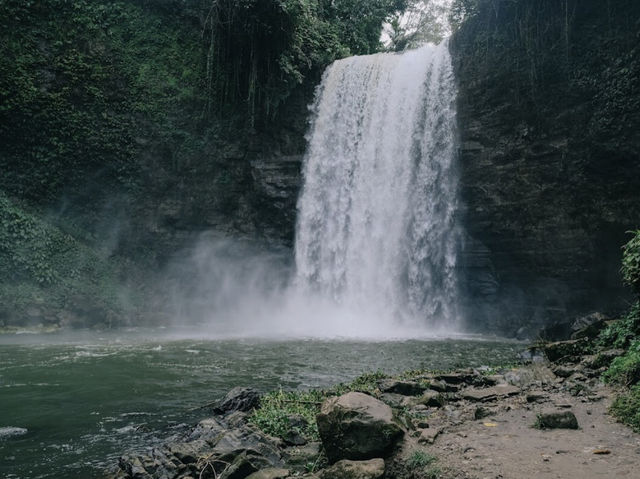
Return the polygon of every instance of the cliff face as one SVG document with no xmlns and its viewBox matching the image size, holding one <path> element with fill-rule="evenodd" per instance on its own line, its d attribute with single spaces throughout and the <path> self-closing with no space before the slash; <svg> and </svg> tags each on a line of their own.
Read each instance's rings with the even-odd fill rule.
<svg viewBox="0 0 640 479">
<path fill-rule="evenodd" d="M 462 27 L 451 41 L 459 88 L 461 194 L 465 209 L 462 215 L 468 236 L 462 263 L 471 326 L 508 333 L 533 334 L 542 327 L 594 309 L 615 313 L 628 296 L 621 284 L 619 269 L 622 245 L 629 237 L 624 233 L 640 224 L 640 3 L 632 1 L 604 2 L 593 0 L 518 2 L 491 0 L 479 2 L 476 13 Z"/>
</svg>

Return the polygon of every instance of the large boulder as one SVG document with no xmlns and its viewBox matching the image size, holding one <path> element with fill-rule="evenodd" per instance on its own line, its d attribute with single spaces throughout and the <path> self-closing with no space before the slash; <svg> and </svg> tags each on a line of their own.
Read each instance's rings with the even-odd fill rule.
<svg viewBox="0 0 640 479">
<path fill-rule="evenodd" d="M 405 433 L 395 421 L 392 409 L 381 401 L 362 393 L 351 392 L 339 397 L 329 399 L 323 403 L 321 410 L 317 417 L 318 430 L 328 459 L 332 463 L 343 459 L 356 460 L 365 460 L 387 456 Z"/>
<path fill-rule="evenodd" d="M 578 422 L 573 412 L 569 411 L 564 411 L 552 410 L 550 411 L 544 411 L 538 414 L 536 422 L 534 426 L 540 429 L 578 429 Z"/>
<path fill-rule="evenodd" d="M 320 475 L 320 479 L 379 479 L 383 477 L 385 469 L 385 464 L 383 459 L 378 458 L 365 461 L 355 461 L 343 460 L 338 462 L 332 466 L 322 471 Z"/>
<path fill-rule="evenodd" d="M 598 312 L 595 312 L 588 315 L 577 318 L 571 325 L 572 332 L 571 339 L 590 338 L 595 338 L 600 332 L 600 331 L 606 327 L 606 321 L 610 319 L 603 314 Z"/>
<path fill-rule="evenodd" d="M 256 390 L 252 388 L 237 387 L 230 390 L 222 401 L 214 407 L 214 412 L 218 414 L 227 414 L 238 411 L 246 412 L 258 407 L 260 400 L 260 393 Z"/>
</svg>

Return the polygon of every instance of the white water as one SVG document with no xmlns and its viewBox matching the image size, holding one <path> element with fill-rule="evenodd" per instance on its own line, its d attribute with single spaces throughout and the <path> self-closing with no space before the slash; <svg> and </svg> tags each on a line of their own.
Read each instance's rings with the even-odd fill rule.
<svg viewBox="0 0 640 479">
<path fill-rule="evenodd" d="M 381 54 L 348 58 L 336 62 L 327 69 L 317 95 L 304 170 L 304 186 L 299 202 L 296 241 L 297 292 L 316 302 L 333 303 L 342 313 L 333 315 L 333 326 L 324 319 L 322 327 L 335 327 L 347 334 L 373 332 L 398 334 L 399 329 L 424 331 L 455 330 L 457 325 L 455 268 L 458 234 L 455 222 L 457 179 L 455 169 L 455 86 L 447 44 L 429 45 L 401 54 Z"/>
</svg>

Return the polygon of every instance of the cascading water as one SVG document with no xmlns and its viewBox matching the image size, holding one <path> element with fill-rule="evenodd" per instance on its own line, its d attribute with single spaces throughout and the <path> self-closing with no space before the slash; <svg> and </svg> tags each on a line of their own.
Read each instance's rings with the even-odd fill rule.
<svg viewBox="0 0 640 479">
<path fill-rule="evenodd" d="M 400 54 L 379 54 L 338 60 L 327 69 L 317 95 L 304 170 L 304 187 L 299 201 L 296 246 L 297 284 L 304 290 L 332 300 L 351 311 L 380 318 L 391 328 L 395 325 L 423 325 L 451 329 L 456 328 L 456 252 L 459 235 L 455 223 L 457 179 L 454 165 L 455 151 L 455 87 L 448 47 L 446 42 L 438 46 L 430 45 Z"/>
</svg>

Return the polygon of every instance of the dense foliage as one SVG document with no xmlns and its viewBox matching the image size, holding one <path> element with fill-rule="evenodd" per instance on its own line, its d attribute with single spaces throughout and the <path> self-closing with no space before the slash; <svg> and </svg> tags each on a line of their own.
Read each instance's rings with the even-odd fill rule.
<svg viewBox="0 0 640 479">
<path fill-rule="evenodd" d="M 640 230 L 633 232 L 633 237 L 623 248 L 623 256 L 621 272 L 622 272 L 624 282 L 634 288 L 640 296 Z"/>
<path fill-rule="evenodd" d="M 187 115 L 176 118 L 177 107 L 196 109 L 202 82 L 199 72 L 199 36 L 197 31 L 128 2 L 96 2 L 88 0 L 53 0 L 46 2 L 7 0 L 0 3 L 0 42 L 3 46 L 0 64 L 0 168 L 4 173 L 0 179 L 0 187 L 12 195 L 39 202 L 51 202 L 66 193 L 92 195 L 109 193 L 108 187 L 134 191 L 141 180 L 138 156 L 149 136 L 162 135 L 179 135 L 190 121 Z"/>
<path fill-rule="evenodd" d="M 22 205 L 14 203 L 0 192 L 0 276 L 3 280 L 0 284 L 0 327 L 10 327 L 16 319 L 18 325 L 32 321 L 36 324 L 65 325 L 86 325 L 85 319 L 76 317 L 82 311 L 90 316 L 93 323 L 105 326 L 122 324 L 136 307 L 136 291 L 139 287 L 129 284 L 125 290 L 122 280 L 123 273 L 132 274 L 132 268 L 121 258 L 109 257 L 108 252 L 93 249 L 64 231 L 25 209 Z"/>
<path fill-rule="evenodd" d="M 334 59 L 356 54 L 367 54 L 379 50 L 382 24 L 393 13 L 406 7 L 409 0 L 268 0 L 214 1 L 207 15 L 204 34 L 209 43 L 207 58 L 207 73 L 210 107 L 245 105 L 252 120 L 265 115 L 271 117 L 276 113 L 278 107 L 290 94 L 292 90 L 301 84 L 311 75 L 316 75 Z"/>
<path fill-rule="evenodd" d="M 48 1 L 0 0 L 0 192 L 5 223 L 2 233 L 0 283 L 8 291 L 19 282 L 22 308 L 14 310 L 18 316 L 28 303 L 39 304 L 43 294 L 53 295 L 51 316 L 71 305 L 70 295 L 100 304 L 116 283 L 88 288 L 106 278 L 115 282 L 119 268 L 107 266 L 125 255 L 141 263 L 149 255 L 175 246 L 155 243 L 149 238 L 163 227 L 153 214 L 162 200 L 168 228 L 201 229 L 189 223 L 205 209 L 232 216 L 247 204 L 239 198 L 250 186 L 251 177 L 246 153 L 251 135 L 268 128 L 272 139 L 291 122 L 304 131 L 305 121 L 285 116 L 281 124 L 275 116 L 297 91 L 295 110 L 304 114 L 316 81 L 329 61 L 351 54 L 376 51 L 383 20 L 408 3 L 404 0 L 52 0 Z M 81 268 L 75 263 L 76 256 L 89 259 Z M 184 212 L 178 205 L 190 201 L 190 212 Z M 194 182 L 211 193 L 195 192 Z"/>
</svg>

